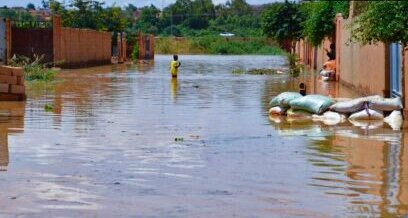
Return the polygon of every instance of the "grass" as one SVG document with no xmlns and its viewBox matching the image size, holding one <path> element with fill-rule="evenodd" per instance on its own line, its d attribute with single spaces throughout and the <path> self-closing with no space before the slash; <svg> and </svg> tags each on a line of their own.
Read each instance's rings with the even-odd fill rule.
<svg viewBox="0 0 408 218">
<path fill-rule="evenodd" d="M 268 39 L 260 37 L 256 38 L 225 38 L 217 36 L 205 36 L 201 37 L 188 37 L 184 38 L 164 37 L 158 38 L 155 42 L 155 51 L 159 54 L 221 54 L 225 55 L 232 54 L 238 55 L 247 54 L 272 55 L 283 55 L 284 53 L 275 42 Z"/>
<path fill-rule="evenodd" d="M 56 72 L 56 71 L 46 66 L 51 65 L 52 64 L 46 64 L 42 63 L 43 58 L 44 60 L 44 55 L 38 56 L 40 55 L 34 55 L 33 60 L 31 58 L 24 56 L 19 55 L 15 55 L 10 59 L 10 64 L 11 66 L 22 67 L 24 68 L 24 74 L 25 80 L 30 81 L 49 81 L 54 80 Z"/>
<path fill-rule="evenodd" d="M 252 69 L 247 70 L 241 69 L 233 69 L 232 72 L 234 74 L 242 74 L 259 75 L 270 75 L 277 74 L 278 70 L 274 69 L 266 68 L 254 68 Z"/>
</svg>

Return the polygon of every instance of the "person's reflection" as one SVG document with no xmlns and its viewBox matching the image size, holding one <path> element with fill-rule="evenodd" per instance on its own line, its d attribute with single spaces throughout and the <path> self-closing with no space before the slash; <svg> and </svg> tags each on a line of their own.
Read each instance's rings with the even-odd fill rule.
<svg viewBox="0 0 408 218">
<path fill-rule="evenodd" d="M 171 81 L 171 95 L 174 102 L 176 102 L 177 98 L 178 85 L 178 81 L 177 78 L 172 78 Z"/>
</svg>

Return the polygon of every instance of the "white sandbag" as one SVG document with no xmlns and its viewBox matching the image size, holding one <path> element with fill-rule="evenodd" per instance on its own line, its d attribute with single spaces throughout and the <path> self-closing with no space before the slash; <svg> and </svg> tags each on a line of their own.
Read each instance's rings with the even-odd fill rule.
<svg viewBox="0 0 408 218">
<path fill-rule="evenodd" d="M 330 73 L 330 72 L 325 70 L 321 70 L 319 74 L 321 75 L 319 76 L 329 77 Z"/>
<path fill-rule="evenodd" d="M 335 97 L 337 98 L 332 98 L 333 101 L 337 103 L 338 102 L 344 102 L 354 100 L 351 98 L 347 98 L 339 97 Z"/>
<path fill-rule="evenodd" d="M 360 111 L 352 114 L 349 118 L 349 120 L 383 120 L 384 118 L 383 114 L 384 113 L 369 109 L 364 109 Z"/>
<path fill-rule="evenodd" d="M 370 100 L 382 99 L 382 97 L 377 95 L 375 96 L 373 96 L 358 98 L 348 101 L 344 101 L 338 102 L 332 105 L 329 109 L 340 113 L 353 113 L 361 110 L 364 108 L 364 104 L 367 102 L 372 101 Z"/>
<path fill-rule="evenodd" d="M 390 115 L 383 119 L 393 130 L 400 130 L 402 126 L 403 122 L 403 118 L 401 112 L 399 111 L 393 111 Z"/>
<path fill-rule="evenodd" d="M 324 76 L 322 76 L 322 81 L 329 81 L 330 79 L 330 77 Z"/>
<path fill-rule="evenodd" d="M 388 111 L 401 110 L 403 107 L 401 101 L 402 100 L 398 97 L 399 98 L 390 98 L 374 99 L 370 99 L 369 102 L 369 108 L 374 110 L 381 111 Z"/>
<path fill-rule="evenodd" d="M 277 124 L 282 123 L 283 119 L 283 117 L 279 115 L 269 115 L 269 117 L 270 121 L 271 121 Z"/>
<path fill-rule="evenodd" d="M 346 120 L 346 116 L 342 114 L 334 112 L 328 111 L 321 115 L 322 116 L 317 115 L 313 115 L 312 118 L 315 121 L 320 121 L 327 125 L 336 125 L 345 121 Z"/>
<path fill-rule="evenodd" d="M 269 115 L 285 115 L 286 113 L 286 109 L 279 106 L 274 107 L 270 108 L 269 113 Z"/>
</svg>

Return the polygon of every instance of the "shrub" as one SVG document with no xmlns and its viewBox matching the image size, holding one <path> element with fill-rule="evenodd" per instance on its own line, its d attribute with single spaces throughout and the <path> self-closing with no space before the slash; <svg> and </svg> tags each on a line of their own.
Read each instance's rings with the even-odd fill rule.
<svg viewBox="0 0 408 218">
<path fill-rule="evenodd" d="M 34 55 L 34 60 L 32 60 L 28 57 L 20 55 L 14 55 L 10 61 L 10 65 L 13 66 L 23 67 L 24 68 L 25 80 L 32 81 L 36 80 L 43 81 L 49 81 L 54 79 L 56 72 L 56 71 L 51 69 L 47 66 L 52 64 L 43 64 L 42 61 L 44 59 L 44 55 L 38 56 L 39 55 Z"/>
<path fill-rule="evenodd" d="M 133 49 L 131 56 L 132 60 L 135 61 L 139 58 L 139 47 L 137 43 L 135 43 Z"/>
</svg>

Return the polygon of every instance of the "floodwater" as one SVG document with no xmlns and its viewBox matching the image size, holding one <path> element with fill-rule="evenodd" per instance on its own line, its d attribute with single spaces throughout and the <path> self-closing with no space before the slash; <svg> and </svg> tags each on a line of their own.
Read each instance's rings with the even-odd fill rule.
<svg viewBox="0 0 408 218">
<path fill-rule="evenodd" d="M 272 96 L 288 89 L 296 89 L 298 81 L 307 81 L 308 91 L 343 97 L 355 97 L 355 93 L 335 83 L 323 83 L 305 76 L 295 80 L 283 75 L 235 75 L 230 72 L 238 68 L 286 67 L 283 57 L 265 56 L 179 56 L 182 63 L 178 80 L 172 80 L 167 69 L 172 56 L 156 56 L 155 62 L 124 66 L 109 66 L 61 72 L 59 82 L 48 84 L 29 84 L 26 103 L 0 103 L 0 217 L 258 217 L 393 217 L 408 214 L 408 146 L 408 134 L 403 131 L 393 130 L 386 123 L 341 124 L 333 127 L 317 122 L 268 118 L 268 102 Z M 53 111 L 44 111 L 44 104 L 54 105 Z"/>
</svg>

